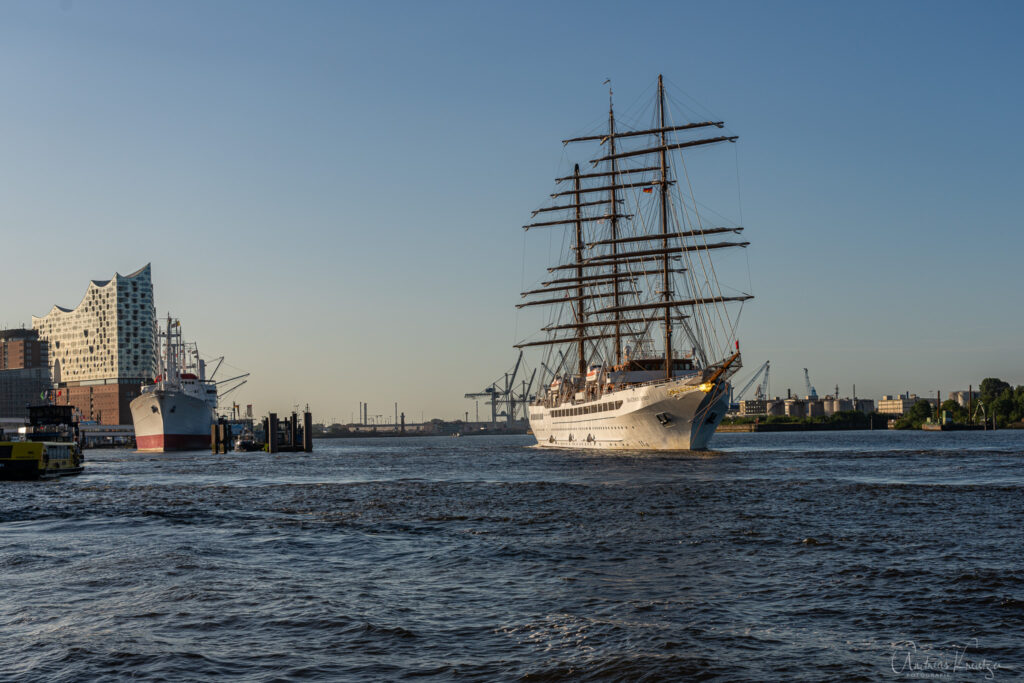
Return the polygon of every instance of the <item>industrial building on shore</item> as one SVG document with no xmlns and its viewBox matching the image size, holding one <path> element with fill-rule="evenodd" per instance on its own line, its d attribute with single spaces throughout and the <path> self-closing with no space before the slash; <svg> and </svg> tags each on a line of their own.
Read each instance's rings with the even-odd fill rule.
<svg viewBox="0 0 1024 683">
<path fill-rule="evenodd" d="M 770 416 L 809 417 L 830 416 L 837 413 L 857 410 L 868 415 L 875 410 L 875 403 L 872 399 L 850 398 L 837 398 L 830 396 L 822 398 L 810 396 L 802 398 L 790 396 L 785 398 L 745 400 L 740 402 L 739 417 Z"/>
<path fill-rule="evenodd" d="M 923 397 L 913 393 L 906 392 L 898 395 L 885 395 L 876 403 L 871 399 L 804 396 L 804 397 L 789 396 L 785 398 L 744 400 L 739 403 L 738 417 L 772 416 L 807 417 L 822 417 L 848 411 L 857 411 L 867 414 L 874 413 L 896 417 L 906 414 L 920 401 L 928 402 L 934 410 L 937 406 L 937 398 Z M 963 407 L 967 407 L 972 399 L 976 402 L 979 395 L 977 391 L 956 391 L 949 393 L 948 398 L 956 402 Z"/>
</svg>

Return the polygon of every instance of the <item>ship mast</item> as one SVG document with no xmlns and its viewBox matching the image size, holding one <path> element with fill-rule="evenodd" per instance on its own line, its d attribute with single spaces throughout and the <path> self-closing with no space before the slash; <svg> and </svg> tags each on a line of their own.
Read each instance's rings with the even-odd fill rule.
<svg viewBox="0 0 1024 683">
<path fill-rule="evenodd" d="M 667 303 L 671 300 L 669 266 L 669 233 L 667 200 L 668 184 L 668 170 L 667 147 L 663 77 L 659 73 L 658 80 L 658 98 L 660 137 L 660 171 L 661 175 L 660 198 L 660 215 L 663 254 L 662 259 L 662 300 Z M 664 336 L 665 370 L 666 378 L 672 378 L 672 326 L 671 309 L 666 305 L 664 312 Z"/>
<path fill-rule="evenodd" d="M 614 258 L 618 252 L 618 224 L 616 187 L 618 180 L 618 161 L 614 158 L 610 161 L 611 181 L 609 212 L 611 216 L 611 252 Z M 621 332 L 622 314 L 617 312 L 614 315 L 614 348 L 615 366 L 618 367 L 622 362 Z M 614 157 L 616 150 L 614 109 L 613 108 L 613 91 L 609 86 L 609 139 L 611 154 Z M 613 282 L 613 295 L 614 307 L 620 307 L 620 289 L 617 277 L 619 264 L 613 261 L 612 273 L 615 278 Z"/>
<path fill-rule="evenodd" d="M 736 140 L 732 135 L 679 140 L 677 133 L 724 127 L 723 121 L 708 120 L 670 126 L 663 76 L 658 77 L 655 127 L 642 130 L 618 130 L 615 118 L 613 93 L 610 87 L 607 132 L 562 140 L 563 144 L 582 142 L 609 143 L 604 155 L 590 160 L 592 165 L 609 162 L 603 170 L 583 174 L 575 163 L 572 175 L 555 178 L 556 184 L 567 183 L 549 195 L 554 204 L 534 210 L 532 216 L 546 218 L 523 226 L 524 230 L 552 227 L 572 230 L 570 259 L 546 269 L 555 275 L 540 283 L 540 287 L 520 293 L 526 300 L 515 307 L 563 305 L 573 320 L 541 327 L 548 339 L 515 344 L 517 348 L 558 345 L 576 346 L 576 372 L 585 377 L 588 359 L 587 343 L 605 340 L 615 342 L 610 352 L 618 368 L 625 362 L 622 336 L 644 339 L 650 327 L 660 322 L 664 328 L 664 376 L 671 380 L 674 368 L 673 323 L 688 317 L 681 310 L 748 300 L 751 295 L 727 296 L 710 291 L 675 292 L 675 274 L 686 272 L 692 253 L 747 246 L 748 241 L 707 241 L 709 236 L 742 233 L 743 227 L 703 227 L 687 230 L 670 215 L 669 187 L 676 184 L 669 166 L 669 152 Z M 622 219 L 633 220 L 619 191 L 638 187 L 648 194 L 656 184 L 658 191 L 657 218 L 634 235 L 621 235 Z M 618 139 L 646 138 L 649 146 L 622 149 Z M 609 222 L 610 231 L 595 239 L 598 229 L 592 225 L 589 240 L 586 224 Z M 643 159 L 634 167 L 621 168 L 621 159 Z M 596 216 L 594 209 L 607 205 L 607 210 Z M 650 288 L 641 278 L 652 275 Z M 600 192 L 603 199 L 590 199 Z"/>
<path fill-rule="evenodd" d="M 583 251 L 584 247 L 582 211 L 581 202 L 581 184 L 579 168 L 579 164 L 574 164 L 575 238 L 573 249 L 576 255 L 577 296 L 575 322 L 581 326 L 577 328 L 578 370 L 580 377 L 585 377 L 586 373 L 585 337 L 584 312 Z"/>
</svg>

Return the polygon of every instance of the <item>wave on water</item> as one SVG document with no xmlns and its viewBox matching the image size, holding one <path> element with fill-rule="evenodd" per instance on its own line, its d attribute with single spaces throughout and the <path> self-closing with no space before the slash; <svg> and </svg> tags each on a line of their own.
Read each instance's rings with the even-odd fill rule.
<svg viewBox="0 0 1024 683">
<path fill-rule="evenodd" d="M 0 507 L 0 569 L 5 576 L 0 612 L 0 680 L 392 680 L 751 680 L 893 680 L 892 657 L 906 657 L 905 642 L 938 651 L 969 640 L 971 659 L 997 661 L 1005 675 L 1024 666 L 1024 583 L 1017 566 L 1024 549 L 1019 527 L 1024 515 L 1024 435 L 1004 434 L 972 441 L 972 433 L 956 433 L 933 449 L 915 434 L 722 434 L 714 454 L 601 454 L 533 449 L 529 437 L 318 442 L 314 454 L 222 456 L 200 453 L 140 457 L 123 451 L 91 451 L 84 475 L 56 482 L 9 482 Z"/>
</svg>

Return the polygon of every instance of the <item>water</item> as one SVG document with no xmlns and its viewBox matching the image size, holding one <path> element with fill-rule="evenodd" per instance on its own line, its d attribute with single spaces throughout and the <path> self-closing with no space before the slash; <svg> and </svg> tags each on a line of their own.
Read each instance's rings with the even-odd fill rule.
<svg viewBox="0 0 1024 683">
<path fill-rule="evenodd" d="M 663 455 L 571 453 L 526 448 L 530 436 L 317 441 L 315 454 L 144 454 L 92 450 L 83 476 L 51 482 L 0 482 L 0 680 L 442 680 L 753 680 L 1017 680 L 1024 671 L 1024 540 L 1024 433 L 902 433 L 876 432 L 717 435 L 716 453 Z"/>
</svg>

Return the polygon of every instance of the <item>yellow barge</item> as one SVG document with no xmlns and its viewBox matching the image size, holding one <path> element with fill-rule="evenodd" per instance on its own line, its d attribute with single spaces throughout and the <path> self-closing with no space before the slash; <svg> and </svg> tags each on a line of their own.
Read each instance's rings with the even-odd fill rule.
<svg viewBox="0 0 1024 683">
<path fill-rule="evenodd" d="M 26 480 L 45 479 L 80 474 L 83 470 L 83 456 L 77 424 L 72 419 L 72 410 L 70 406 L 33 406 L 29 408 L 30 414 L 30 427 L 24 441 L 12 441 L 0 439 L 0 480 Z"/>
</svg>

